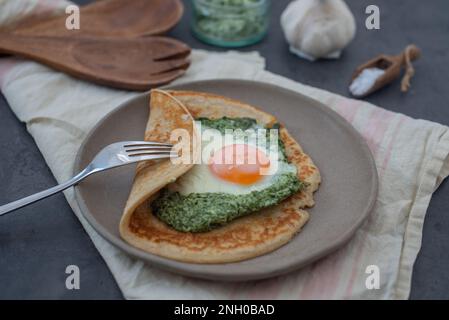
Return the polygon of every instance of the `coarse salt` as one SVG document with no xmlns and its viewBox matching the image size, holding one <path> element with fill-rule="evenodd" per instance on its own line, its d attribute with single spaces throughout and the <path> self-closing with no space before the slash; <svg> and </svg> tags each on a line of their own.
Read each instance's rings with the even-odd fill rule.
<svg viewBox="0 0 449 320">
<path fill-rule="evenodd" d="M 351 94 L 355 96 L 361 96 L 367 93 L 373 86 L 378 78 L 382 76 L 386 71 L 378 68 L 366 68 L 353 80 L 349 87 Z"/>
</svg>

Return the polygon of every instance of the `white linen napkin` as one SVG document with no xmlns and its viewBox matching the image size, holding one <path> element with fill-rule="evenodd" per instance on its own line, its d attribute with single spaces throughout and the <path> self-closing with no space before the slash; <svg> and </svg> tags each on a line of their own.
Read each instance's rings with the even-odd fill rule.
<svg viewBox="0 0 449 320">
<path fill-rule="evenodd" d="M 373 153 L 379 173 L 380 188 L 374 211 L 346 246 L 307 267 L 289 274 L 266 280 L 236 283 L 225 283 L 194 279 L 169 273 L 130 257 L 110 244 L 97 234 L 82 216 L 74 198 L 73 190 L 66 190 L 65 196 L 114 276 L 126 299 L 224 299 L 234 298 L 263 299 L 336 299 L 340 298 L 405 299 L 409 296 L 413 264 L 421 245 L 423 220 L 432 194 L 449 174 L 449 128 L 433 122 L 413 119 L 404 115 L 388 111 L 363 101 L 353 100 L 322 90 L 303 85 L 264 70 L 264 60 L 257 52 L 247 53 L 230 52 L 220 53 L 193 50 L 191 66 L 186 74 L 174 83 L 206 79 L 229 78 L 247 79 L 272 83 L 304 94 L 322 102 L 346 118 L 367 141 Z M 70 178 L 76 152 L 87 133 L 103 116 L 137 93 L 106 88 L 72 78 L 36 63 L 14 58 L 1 58 L 0 63 L 0 88 L 17 117 L 26 125 L 59 183 Z M 42 1 L 17 0 L 13 1 L 0 1 L 0 25 L 47 7 L 64 8 L 64 2 L 51 0 Z M 366 289 L 366 266 L 377 264 L 381 273 L 379 290 Z"/>
</svg>

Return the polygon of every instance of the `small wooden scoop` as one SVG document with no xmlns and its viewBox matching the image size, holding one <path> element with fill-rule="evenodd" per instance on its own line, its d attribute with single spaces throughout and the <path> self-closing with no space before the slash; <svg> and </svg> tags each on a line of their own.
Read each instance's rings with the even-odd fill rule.
<svg viewBox="0 0 449 320">
<path fill-rule="evenodd" d="M 63 37 L 36 37 L 0 34 L 0 53 L 14 54 L 34 60 L 79 78 L 87 80 L 103 85 L 107 85 L 123 89 L 138 90 L 147 90 L 152 87 L 168 83 L 183 74 L 189 65 L 188 57 L 191 48 L 181 42 L 176 40 L 164 37 L 156 37 L 113 39 L 98 39 Z"/>
<path fill-rule="evenodd" d="M 379 77 L 370 89 L 362 95 L 358 95 L 357 97 L 364 97 L 376 91 L 395 80 L 400 76 L 402 67 L 406 65 L 406 71 L 401 83 L 401 91 L 404 92 L 408 91 L 410 84 L 410 80 L 414 74 L 414 69 L 411 62 L 419 58 L 421 54 L 420 50 L 416 45 L 412 44 L 407 46 L 401 54 L 394 56 L 386 55 L 382 54 L 377 57 L 358 67 L 353 74 L 351 79 L 351 83 L 356 79 L 363 70 L 367 68 L 378 68 L 385 71 L 383 75 Z"/>
<path fill-rule="evenodd" d="M 110 0 L 106 1 L 98 1 L 80 8 L 80 30 L 68 30 L 66 27 L 66 20 L 68 15 L 64 14 L 55 16 L 42 14 L 27 18 L 23 21 L 2 31 L 19 35 L 50 36 L 54 37 L 81 36 L 86 37 L 90 36 L 95 37 L 133 37 L 163 34 L 173 27 L 180 19 L 183 13 L 183 6 L 180 0 Z"/>
</svg>

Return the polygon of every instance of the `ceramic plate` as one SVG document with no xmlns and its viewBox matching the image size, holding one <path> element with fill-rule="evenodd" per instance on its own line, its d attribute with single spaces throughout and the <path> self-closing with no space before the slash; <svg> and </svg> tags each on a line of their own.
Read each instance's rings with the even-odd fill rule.
<svg viewBox="0 0 449 320">
<path fill-rule="evenodd" d="M 214 93 L 237 99 L 259 107 L 264 110 L 275 115 L 287 128 L 294 138 L 298 140 L 306 153 L 310 155 L 321 172 L 322 178 L 322 185 L 315 194 L 316 205 L 308 210 L 311 218 L 302 231 L 287 244 L 271 253 L 242 262 L 222 264 L 196 264 L 179 262 L 153 255 L 132 247 L 121 239 L 119 233 L 119 222 L 133 179 L 135 166 L 128 166 L 115 169 L 89 177 L 75 188 L 77 202 L 88 221 L 103 237 L 122 250 L 152 265 L 174 272 L 195 277 L 218 280 L 236 281 L 266 278 L 286 273 L 304 266 L 332 252 L 347 242 L 371 211 L 377 194 L 377 172 L 371 153 L 361 136 L 341 117 L 326 106 L 300 94 L 269 84 L 237 80 L 211 80 L 178 85 L 169 88 Z M 148 117 L 149 94 L 145 93 L 128 101 L 106 116 L 89 134 L 79 150 L 75 165 L 75 173 L 86 166 L 97 152 L 108 144 L 123 140 L 141 140 Z"/>
</svg>

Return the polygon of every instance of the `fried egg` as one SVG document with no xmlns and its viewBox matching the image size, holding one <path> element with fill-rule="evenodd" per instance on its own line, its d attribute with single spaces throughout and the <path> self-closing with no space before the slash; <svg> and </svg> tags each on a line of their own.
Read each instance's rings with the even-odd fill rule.
<svg viewBox="0 0 449 320">
<path fill-rule="evenodd" d="M 199 126 L 201 134 L 201 139 L 202 161 L 173 183 L 168 186 L 168 190 L 178 192 L 182 195 L 187 195 L 193 193 L 214 193 L 245 194 L 265 189 L 272 185 L 278 176 L 283 174 L 290 173 L 296 174 L 296 167 L 282 160 L 282 156 L 267 147 L 261 146 L 251 139 L 242 139 L 243 136 L 234 136 L 235 139 L 230 139 L 216 130 Z M 212 130 L 215 134 L 207 134 L 211 132 L 206 130 Z"/>
</svg>

